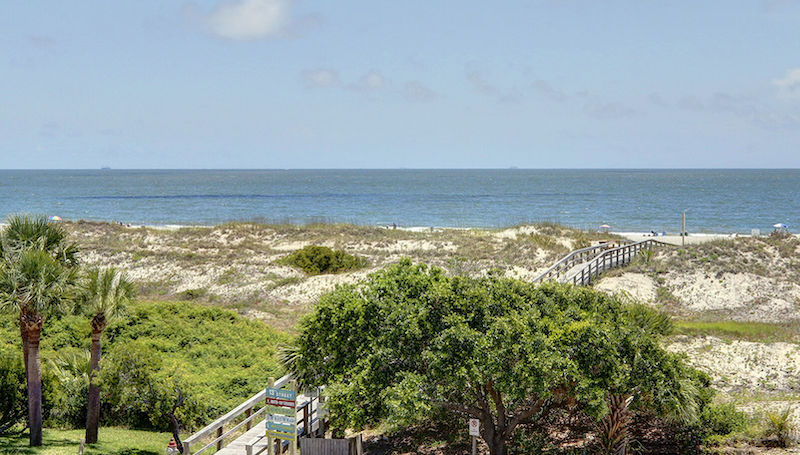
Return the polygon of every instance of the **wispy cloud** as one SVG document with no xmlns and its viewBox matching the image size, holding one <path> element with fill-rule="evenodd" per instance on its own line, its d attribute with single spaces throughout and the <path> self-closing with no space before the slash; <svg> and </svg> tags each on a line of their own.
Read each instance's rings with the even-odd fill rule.
<svg viewBox="0 0 800 455">
<path fill-rule="evenodd" d="M 540 79 L 535 81 L 531 84 L 532 88 L 538 93 L 548 99 L 552 101 L 559 102 L 563 102 L 567 101 L 567 95 L 552 86 L 547 82 Z"/>
<path fill-rule="evenodd" d="M 206 18 L 209 29 L 212 33 L 220 37 L 233 40 L 255 40 L 280 36 L 285 34 L 289 20 L 290 0 L 237 0 L 223 2 L 216 7 Z"/>
<path fill-rule="evenodd" d="M 584 112 L 589 116 L 600 119 L 618 119 L 631 118 L 641 114 L 642 113 L 628 106 L 614 102 L 591 102 L 584 105 Z"/>
<path fill-rule="evenodd" d="M 499 92 L 498 88 L 493 85 L 486 80 L 483 75 L 478 72 L 473 70 L 466 71 L 466 78 L 470 83 L 476 91 L 488 95 L 496 96 Z"/>
<path fill-rule="evenodd" d="M 523 95 L 521 91 L 515 88 L 507 90 L 499 87 L 490 82 L 479 72 L 475 70 L 467 70 L 465 76 L 467 80 L 477 92 L 494 98 L 501 103 L 517 103 L 523 100 Z"/>
<path fill-rule="evenodd" d="M 652 104 L 656 106 L 663 107 L 669 107 L 670 103 L 665 100 L 660 94 L 656 93 L 651 93 L 648 97 L 648 101 Z"/>
<path fill-rule="evenodd" d="M 52 47 L 55 43 L 55 41 L 52 37 L 48 36 L 38 35 L 28 36 L 28 42 L 35 47 L 44 49 Z"/>
<path fill-rule="evenodd" d="M 800 115 L 785 111 L 752 98 L 723 92 L 718 92 L 707 97 L 687 96 L 682 98 L 676 105 L 680 108 L 696 112 L 706 112 L 733 115 L 751 123 L 755 126 L 770 130 L 800 127 Z"/>
<path fill-rule="evenodd" d="M 386 88 L 390 81 L 378 71 L 372 70 L 362 76 L 359 80 L 347 87 L 353 90 L 364 92 L 375 92 Z"/>
<path fill-rule="evenodd" d="M 437 96 L 436 92 L 425 86 L 420 81 L 411 81 L 405 84 L 403 92 L 405 98 L 410 101 L 421 102 L 429 102 L 435 100 Z"/>
<path fill-rule="evenodd" d="M 800 68 L 796 68 L 788 71 L 784 77 L 779 79 L 775 79 L 771 82 L 781 90 L 792 95 L 800 95 Z"/>
<path fill-rule="evenodd" d="M 325 68 L 319 68 L 305 71 L 301 74 L 302 81 L 307 87 L 314 88 L 321 88 L 334 87 L 340 84 L 339 76 L 336 70 Z"/>
</svg>

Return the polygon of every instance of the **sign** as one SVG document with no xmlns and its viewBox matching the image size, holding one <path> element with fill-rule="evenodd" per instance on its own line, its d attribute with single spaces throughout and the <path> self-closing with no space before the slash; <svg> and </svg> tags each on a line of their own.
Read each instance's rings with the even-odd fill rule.
<svg viewBox="0 0 800 455">
<path fill-rule="evenodd" d="M 469 435 L 472 436 L 480 436 L 480 423 L 479 419 L 474 419 L 474 418 L 469 420 Z"/>
<path fill-rule="evenodd" d="M 296 438 L 297 425 L 296 400 L 297 394 L 295 390 L 275 388 L 271 387 L 266 389 L 266 436 L 278 439 L 289 440 Z"/>
</svg>

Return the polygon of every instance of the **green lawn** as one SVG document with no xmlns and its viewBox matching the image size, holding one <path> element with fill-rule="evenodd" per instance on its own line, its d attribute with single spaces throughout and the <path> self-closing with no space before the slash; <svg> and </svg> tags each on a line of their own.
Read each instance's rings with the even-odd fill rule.
<svg viewBox="0 0 800 455">
<path fill-rule="evenodd" d="M 97 444 L 87 445 L 84 454 L 89 455 L 163 455 L 171 437 L 171 433 L 162 433 L 107 427 L 99 430 L 99 440 Z M 72 430 L 43 429 L 43 447 L 33 448 L 28 446 L 28 432 L 12 437 L 0 436 L 0 454 L 13 454 L 60 455 L 77 455 L 81 439 L 84 435 L 84 429 Z"/>
</svg>

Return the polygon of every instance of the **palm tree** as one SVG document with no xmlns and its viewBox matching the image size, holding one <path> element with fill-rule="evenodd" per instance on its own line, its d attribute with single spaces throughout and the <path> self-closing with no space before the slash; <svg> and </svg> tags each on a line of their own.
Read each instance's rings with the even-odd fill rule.
<svg viewBox="0 0 800 455">
<path fill-rule="evenodd" d="M 41 364 L 39 343 L 44 320 L 48 315 L 60 313 L 71 299 L 76 279 L 76 268 L 66 266 L 42 249 L 29 248 L 12 255 L 13 261 L 5 254 L 0 269 L 0 306 L 14 308 L 20 313 L 20 322 L 23 326 L 22 332 L 26 335 L 28 402 L 29 413 L 28 420 L 30 431 L 30 446 L 38 446 L 42 445 L 42 413 Z"/>
<path fill-rule="evenodd" d="M 67 233 L 61 225 L 49 222 L 46 216 L 39 215 L 20 214 L 9 216 L 6 227 L 0 233 L 0 264 L 7 262 L 13 262 L 15 257 L 25 250 L 30 249 L 37 249 L 46 252 L 63 265 L 70 267 L 77 266 L 78 262 L 77 256 L 78 250 L 75 244 L 67 242 Z M 22 313 L 20 313 L 20 334 L 23 347 L 23 355 L 26 372 L 28 368 L 28 354 L 26 326 L 22 319 Z"/>
<path fill-rule="evenodd" d="M 94 380 L 99 371 L 99 363 L 101 356 L 101 335 L 109 320 L 115 317 L 124 311 L 126 305 L 134 299 L 134 287 L 132 282 L 128 280 L 124 273 L 120 272 L 113 268 L 109 268 L 102 270 L 94 268 L 88 271 L 82 286 L 84 300 L 82 307 L 87 315 L 91 317 L 92 336 L 90 368 L 86 431 L 85 439 L 87 443 L 97 443 L 99 422 L 100 402 L 100 388 Z"/>
</svg>

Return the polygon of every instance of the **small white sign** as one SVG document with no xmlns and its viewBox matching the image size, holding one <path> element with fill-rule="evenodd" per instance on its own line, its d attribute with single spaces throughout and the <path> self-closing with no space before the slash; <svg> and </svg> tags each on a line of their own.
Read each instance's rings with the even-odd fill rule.
<svg viewBox="0 0 800 455">
<path fill-rule="evenodd" d="M 479 419 L 470 419 L 469 424 L 469 435 L 472 436 L 480 436 L 480 423 Z"/>
</svg>

